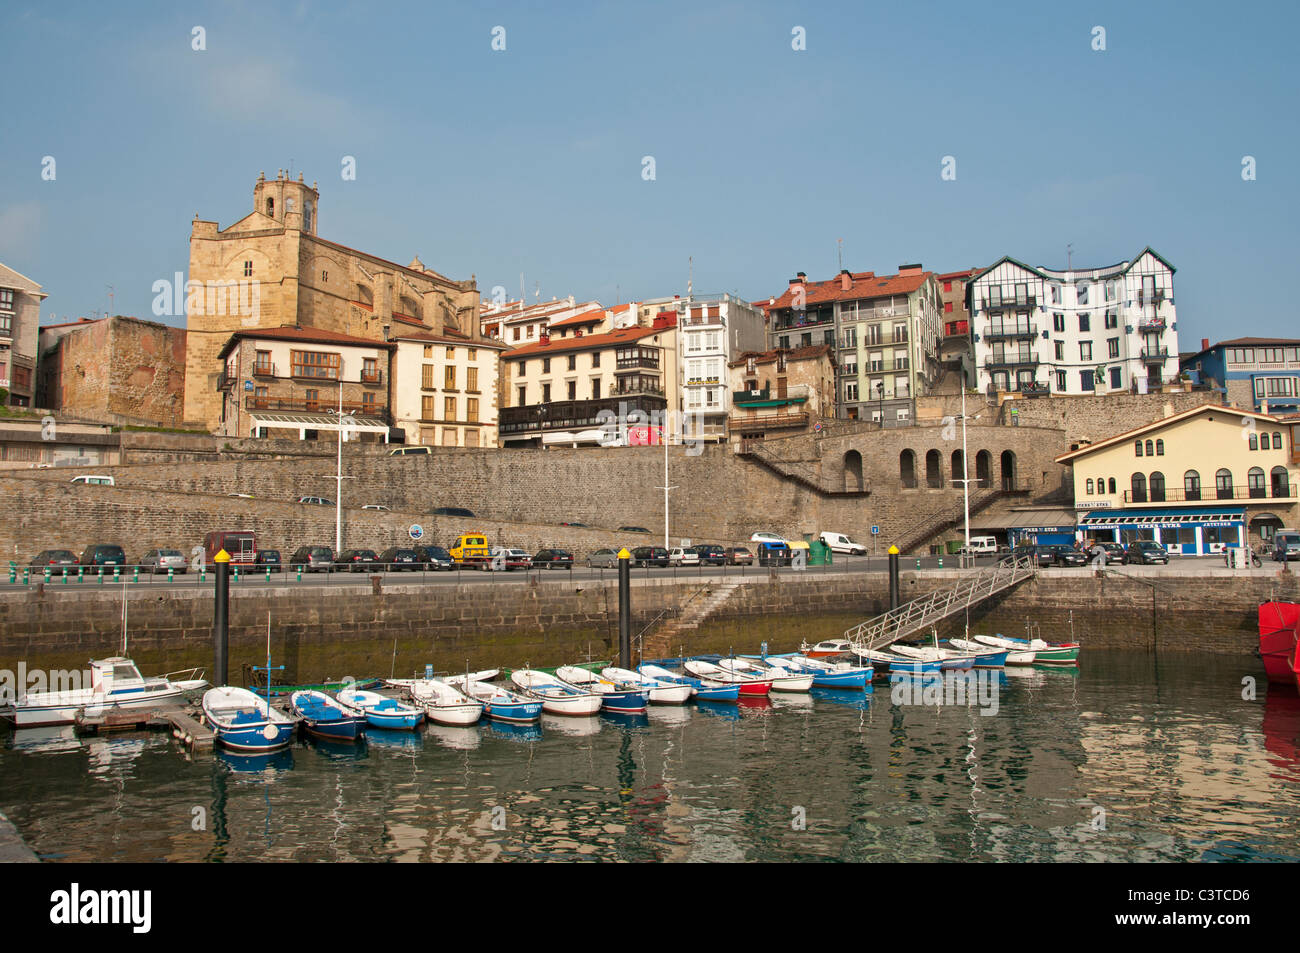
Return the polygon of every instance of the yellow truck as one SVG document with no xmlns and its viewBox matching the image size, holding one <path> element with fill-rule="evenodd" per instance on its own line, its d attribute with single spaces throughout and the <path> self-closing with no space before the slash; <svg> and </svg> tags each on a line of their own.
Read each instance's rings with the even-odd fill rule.
<svg viewBox="0 0 1300 953">
<path fill-rule="evenodd" d="M 449 551 L 454 564 L 458 566 L 475 566 L 485 568 L 489 566 L 491 557 L 489 545 L 485 534 L 472 532 L 459 535 Z"/>
</svg>

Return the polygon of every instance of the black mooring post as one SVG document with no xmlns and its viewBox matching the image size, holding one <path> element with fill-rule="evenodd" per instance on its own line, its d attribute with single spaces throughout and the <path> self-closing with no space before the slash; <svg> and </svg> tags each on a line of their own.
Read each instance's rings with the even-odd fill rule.
<svg viewBox="0 0 1300 953">
<path fill-rule="evenodd" d="M 220 687 L 229 684 L 228 673 L 228 615 L 229 593 L 229 555 L 223 549 L 214 558 L 215 567 L 214 578 L 214 610 L 213 633 L 214 665 L 212 685 Z"/>
<path fill-rule="evenodd" d="M 889 568 L 889 594 L 890 610 L 898 608 L 900 600 L 899 565 L 899 549 L 892 544 L 888 552 Z"/>
<path fill-rule="evenodd" d="M 622 548 L 619 553 L 618 570 L 619 624 L 619 667 L 626 669 L 631 669 L 631 636 L 630 632 L 631 622 L 630 585 L 631 554 L 626 548 Z"/>
</svg>

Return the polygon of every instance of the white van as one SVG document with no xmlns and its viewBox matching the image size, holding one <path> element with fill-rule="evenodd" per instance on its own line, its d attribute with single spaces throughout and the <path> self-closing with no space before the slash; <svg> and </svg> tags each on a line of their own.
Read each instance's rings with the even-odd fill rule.
<svg viewBox="0 0 1300 953">
<path fill-rule="evenodd" d="M 74 484 L 115 486 L 115 480 L 113 476 L 105 475 L 82 475 L 73 478 L 70 482 Z"/>
<path fill-rule="evenodd" d="M 999 550 L 995 537 L 991 536 L 972 536 L 970 539 L 969 547 L 963 547 L 963 552 L 974 555 L 979 555 L 996 554 Z"/>
<path fill-rule="evenodd" d="M 855 555 L 867 555 L 867 547 L 852 540 L 847 536 L 841 533 L 831 532 L 822 532 L 819 537 L 821 542 L 828 546 L 834 552 Z"/>
</svg>

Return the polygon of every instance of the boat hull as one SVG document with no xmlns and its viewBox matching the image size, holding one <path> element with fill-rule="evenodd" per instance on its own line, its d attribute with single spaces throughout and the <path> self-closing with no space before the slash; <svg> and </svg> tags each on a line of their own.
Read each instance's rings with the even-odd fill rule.
<svg viewBox="0 0 1300 953">
<path fill-rule="evenodd" d="M 1259 652 L 1269 681 L 1290 684 L 1295 682 L 1296 678 L 1294 667 L 1297 642 L 1297 625 L 1300 621 L 1300 603 L 1271 601 L 1261 603 L 1258 610 L 1259 642 Z"/>
</svg>

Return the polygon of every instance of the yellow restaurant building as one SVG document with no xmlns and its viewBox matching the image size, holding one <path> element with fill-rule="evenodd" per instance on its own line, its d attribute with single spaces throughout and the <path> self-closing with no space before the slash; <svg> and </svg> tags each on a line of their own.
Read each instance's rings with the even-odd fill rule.
<svg viewBox="0 0 1300 953">
<path fill-rule="evenodd" d="M 1084 542 L 1154 540 L 1176 555 L 1205 555 L 1223 552 L 1225 547 L 1269 543 L 1277 529 L 1298 525 L 1297 490 L 1300 480 L 1296 448 L 1299 423 L 1245 410 L 1210 405 L 1180 413 L 1102 441 L 1082 445 L 1055 459 L 1072 468 L 1078 539 Z"/>
</svg>

